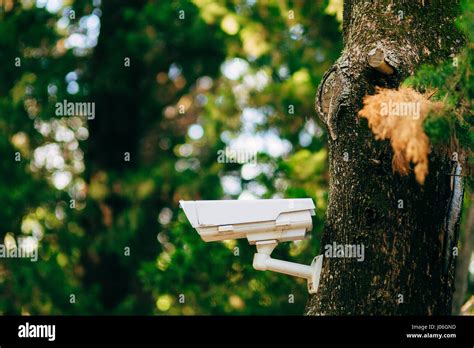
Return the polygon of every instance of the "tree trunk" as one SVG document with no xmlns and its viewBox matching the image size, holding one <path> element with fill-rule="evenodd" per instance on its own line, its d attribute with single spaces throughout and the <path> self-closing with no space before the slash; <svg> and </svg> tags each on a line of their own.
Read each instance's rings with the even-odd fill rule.
<svg viewBox="0 0 474 348">
<path fill-rule="evenodd" d="M 325 230 L 320 244 L 323 255 L 326 246 L 334 243 L 364 246 L 365 256 L 362 262 L 354 258 L 325 258 L 318 293 L 310 297 L 306 310 L 306 315 L 429 315 L 450 313 L 453 290 L 454 262 L 449 262 L 448 271 L 444 269 L 444 238 L 451 194 L 451 164 L 449 152 L 432 149 L 429 160 L 429 173 L 423 186 L 417 182 L 413 174 L 402 176 L 393 173 L 391 163 L 393 155 L 389 141 L 376 141 L 365 120 L 359 119 L 357 115 L 365 95 L 374 93 L 375 87 L 396 88 L 422 64 L 441 62 L 456 53 L 462 40 L 454 26 L 454 20 L 459 11 L 457 1 L 450 0 L 436 1 L 385 1 L 345 0 L 343 22 L 344 49 L 339 59 L 325 75 L 318 91 L 316 105 L 319 116 L 328 129 L 329 135 L 330 188 Z M 374 69 L 377 63 L 369 65 L 367 55 L 377 47 L 385 55 L 380 67 Z"/>
<path fill-rule="evenodd" d="M 453 299 L 452 313 L 458 315 L 461 313 L 461 308 L 465 300 L 468 283 L 469 266 L 473 249 L 474 229 L 474 204 L 471 203 L 467 211 L 467 215 L 464 224 L 462 237 L 460 242 L 461 248 L 456 266 L 455 287 L 455 291 Z"/>
</svg>

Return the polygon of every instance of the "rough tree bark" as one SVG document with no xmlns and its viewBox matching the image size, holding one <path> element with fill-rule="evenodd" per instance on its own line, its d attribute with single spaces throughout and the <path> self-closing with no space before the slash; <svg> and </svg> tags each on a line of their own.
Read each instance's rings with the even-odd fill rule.
<svg viewBox="0 0 474 348">
<path fill-rule="evenodd" d="M 474 206 L 472 202 L 467 211 L 467 214 L 464 222 L 463 231 L 460 242 L 461 246 L 459 256 L 456 265 L 455 288 L 456 290 L 454 294 L 452 308 L 452 314 L 461 315 L 461 307 L 463 306 L 467 289 L 468 281 L 468 271 L 471 258 L 471 254 L 474 246 Z"/>
<path fill-rule="evenodd" d="M 343 22 L 344 49 L 340 57 L 324 76 L 316 97 L 316 107 L 319 116 L 329 129 L 330 175 L 329 202 L 321 248 L 334 242 L 341 244 L 361 244 L 365 246 L 365 259 L 362 263 L 352 258 L 325 258 L 318 293 L 310 297 L 306 310 L 306 315 L 429 315 L 450 313 L 453 290 L 454 262 L 450 263 L 448 272 L 443 271 L 443 258 L 444 236 L 451 192 L 449 174 L 451 170 L 450 152 L 433 149 L 430 155 L 429 172 L 424 185 L 417 184 L 413 174 L 401 176 L 391 171 L 392 150 L 388 141 L 376 141 L 365 120 L 359 119 L 356 114 L 361 107 L 363 96 L 374 93 L 375 86 L 397 88 L 406 77 L 413 74 L 422 63 L 438 63 L 453 56 L 463 41 L 453 25 L 458 11 L 458 2 L 453 0 L 426 1 L 418 0 L 403 1 L 345 0 Z M 403 200 L 403 208 L 399 208 L 399 200 Z"/>
</svg>

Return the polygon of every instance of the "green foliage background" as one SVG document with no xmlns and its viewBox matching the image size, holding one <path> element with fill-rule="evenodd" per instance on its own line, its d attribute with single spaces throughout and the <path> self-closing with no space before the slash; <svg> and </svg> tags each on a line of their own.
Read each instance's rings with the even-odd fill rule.
<svg viewBox="0 0 474 348">
<path fill-rule="evenodd" d="M 308 264 L 317 251 L 327 200 L 327 156 L 325 132 L 314 118 L 313 96 L 323 74 L 342 50 L 338 1 L 215 1 L 205 0 L 143 1 L 106 1 L 64 0 L 59 9 L 44 1 L 4 1 L 0 16 L 0 241 L 16 244 L 20 235 L 38 243 L 39 262 L 14 259 L 0 260 L 0 314 L 302 314 L 307 297 L 305 282 L 270 272 L 258 272 L 252 269 L 253 248 L 244 240 L 204 244 L 179 209 L 179 200 L 239 198 L 312 197 L 318 206 L 311 238 L 299 244 L 287 243 L 278 246 L 274 256 Z M 218 152 L 238 142 L 251 145 L 258 142 L 257 169 L 237 163 L 217 163 Z M 82 117 L 56 117 L 54 103 L 64 101 L 95 102 L 95 119 L 87 121 Z"/>
</svg>

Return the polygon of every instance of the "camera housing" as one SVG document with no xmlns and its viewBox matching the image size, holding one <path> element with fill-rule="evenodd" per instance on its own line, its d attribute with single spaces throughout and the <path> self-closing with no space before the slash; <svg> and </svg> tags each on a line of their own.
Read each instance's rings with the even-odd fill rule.
<svg viewBox="0 0 474 348">
<path fill-rule="evenodd" d="M 310 266 L 274 259 L 269 256 L 279 242 L 303 240 L 308 232 L 312 230 L 312 221 L 311 216 L 315 216 L 315 206 L 311 198 L 298 199 L 273 199 L 251 200 L 222 200 L 180 201 L 180 205 L 191 224 L 197 231 L 203 240 L 207 242 L 246 238 L 251 245 L 256 244 L 257 252 L 254 256 L 253 267 L 258 270 L 269 270 L 308 279 L 308 292 L 313 293 L 317 291 L 323 259 L 323 255 L 316 256 Z"/>
</svg>

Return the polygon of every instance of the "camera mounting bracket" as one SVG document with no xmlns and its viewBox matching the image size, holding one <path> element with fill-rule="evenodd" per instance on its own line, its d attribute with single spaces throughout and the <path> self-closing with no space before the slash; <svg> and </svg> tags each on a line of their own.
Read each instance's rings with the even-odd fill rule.
<svg viewBox="0 0 474 348">
<path fill-rule="evenodd" d="M 322 267 L 323 255 L 316 256 L 310 266 L 271 258 L 271 253 L 279 243 L 275 240 L 268 240 L 266 241 L 259 241 L 255 243 L 256 245 L 257 251 L 254 256 L 253 263 L 253 267 L 257 270 L 263 271 L 268 270 L 293 276 L 307 279 L 308 285 L 308 292 L 312 294 L 316 293 L 318 289 L 320 276 Z"/>
</svg>

